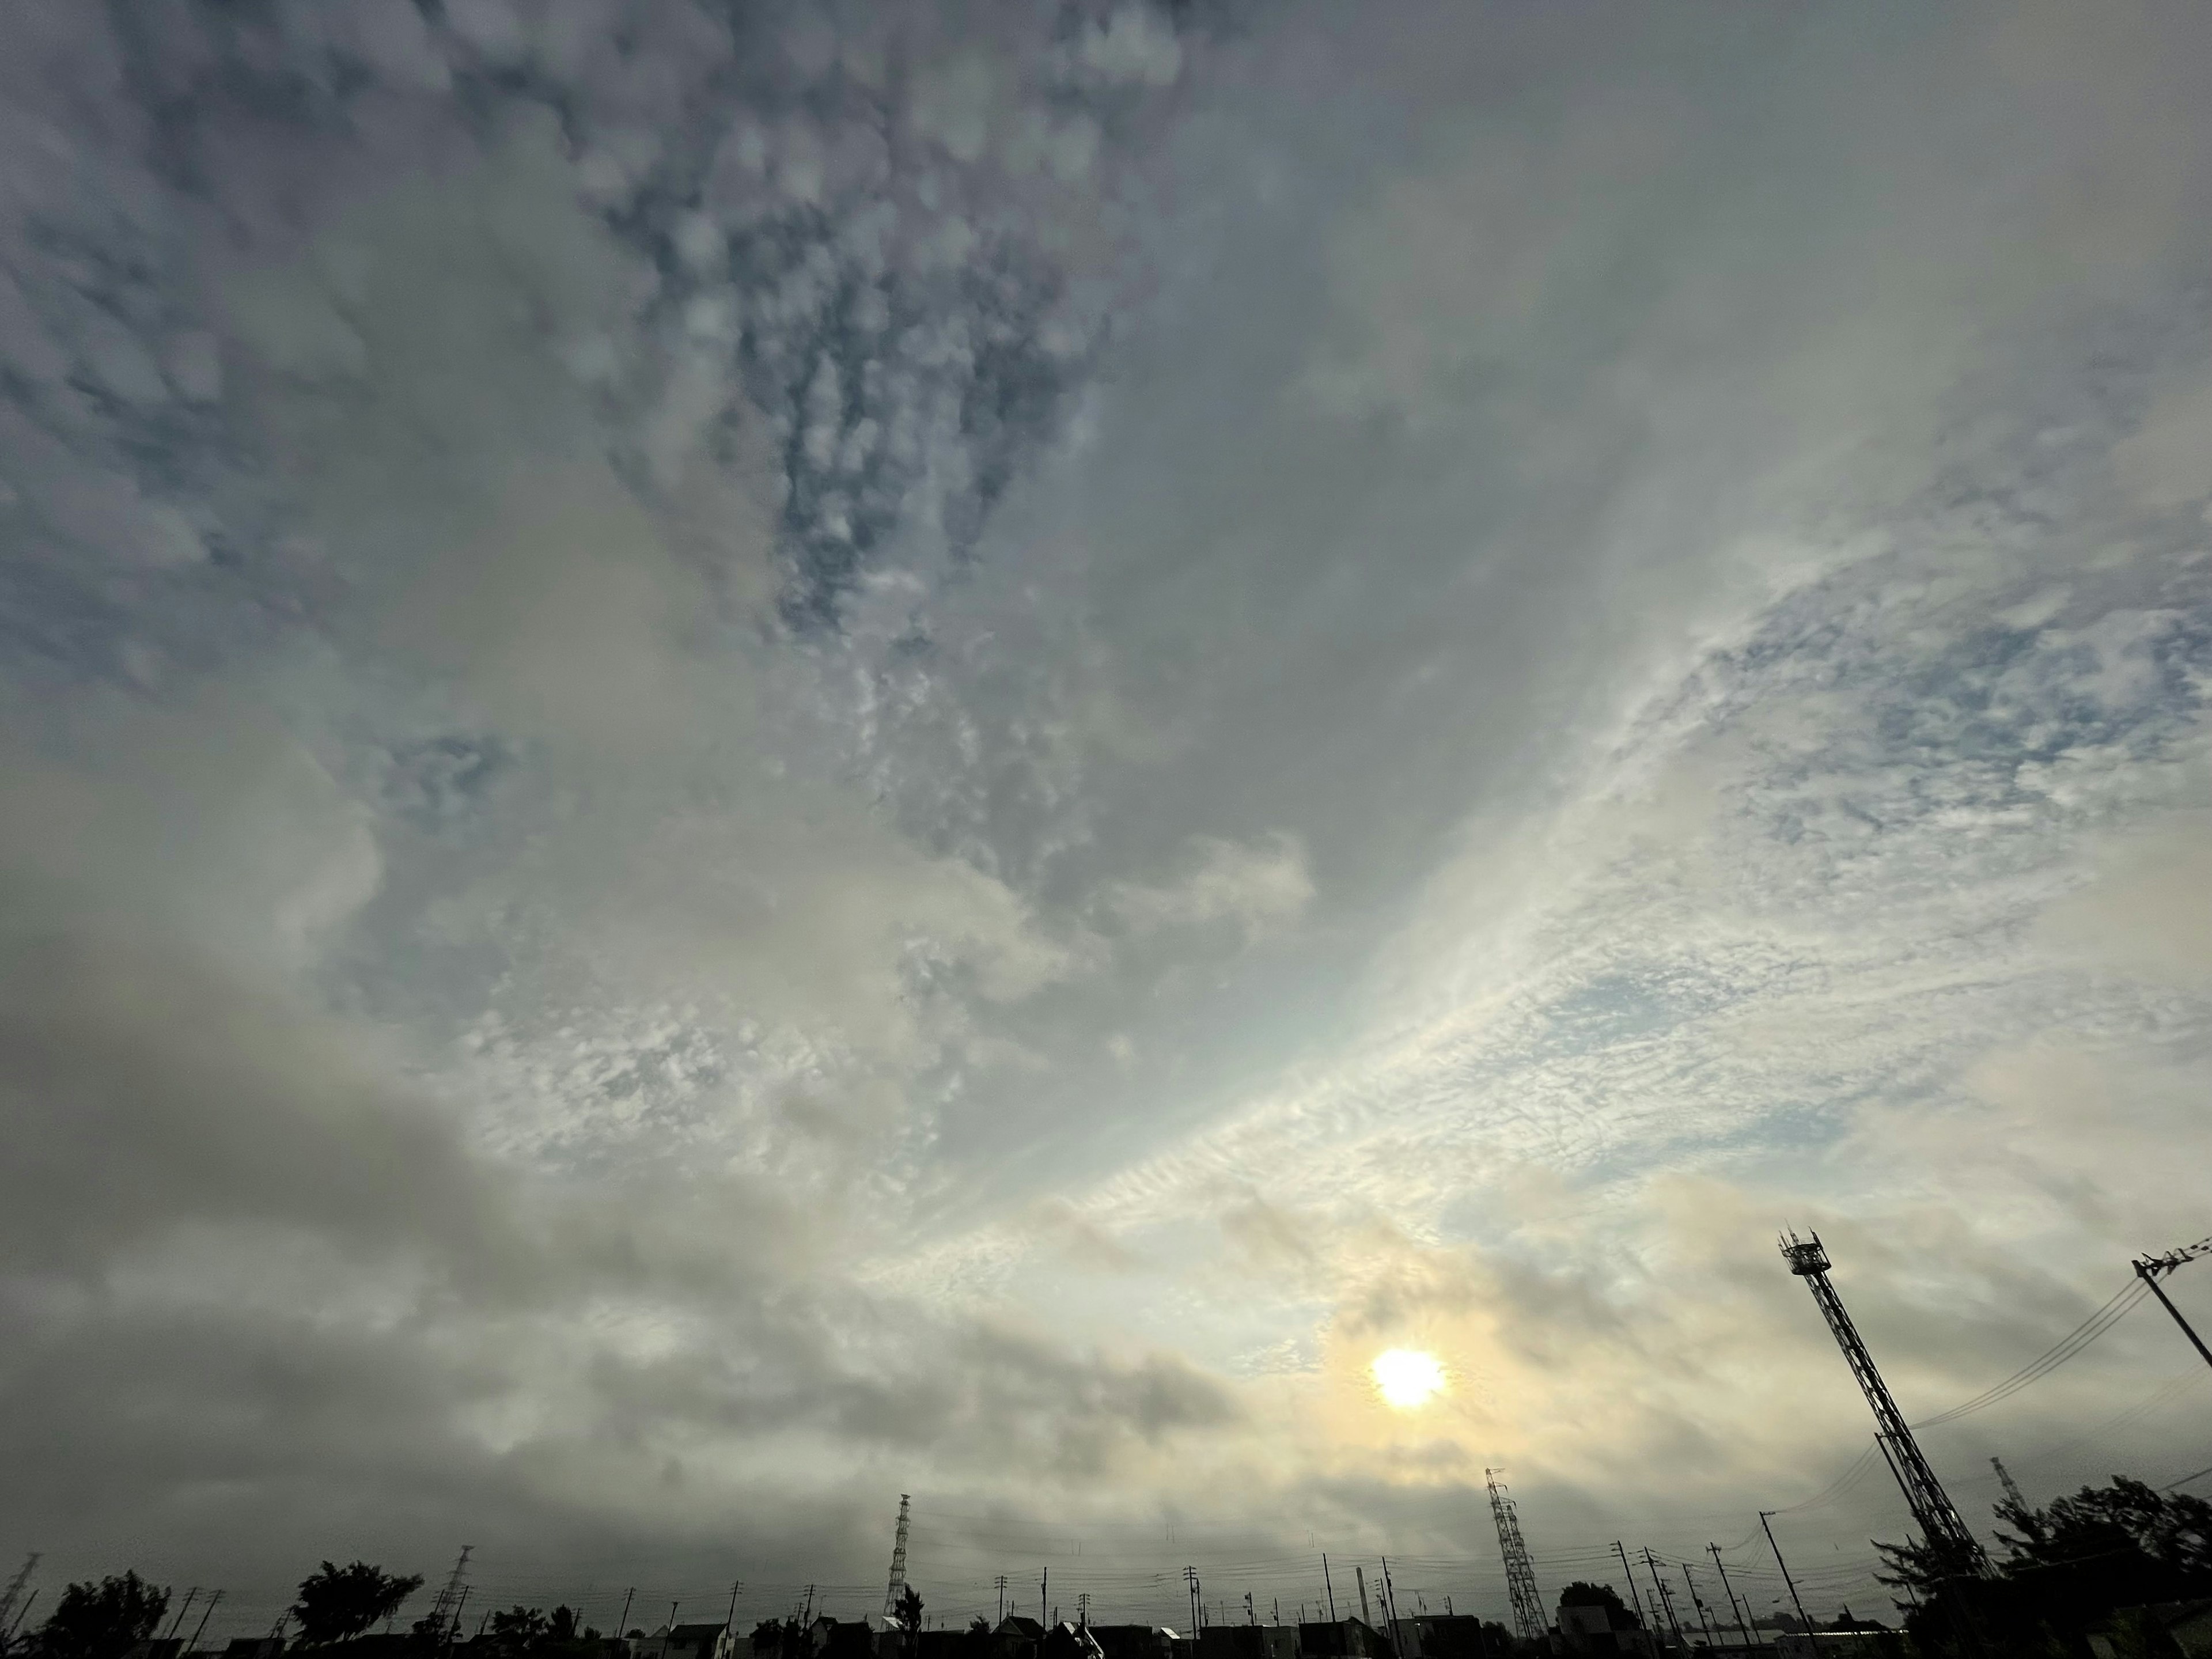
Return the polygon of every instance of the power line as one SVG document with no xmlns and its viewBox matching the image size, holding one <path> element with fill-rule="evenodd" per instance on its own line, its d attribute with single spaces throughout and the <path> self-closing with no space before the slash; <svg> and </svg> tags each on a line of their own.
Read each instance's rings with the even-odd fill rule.
<svg viewBox="0 0 2212 1659">
<path fill-rule="evenodd" d="M 1913 1425 L 1920 1430 L 1943 1425 L 1991 1407 L 2049 1374 L 2086 1349 L 2141 1302 L 2150 1288 L 2144 1281 L 2130 1283 L 2059 1341 L 2016 1372 L 1974 1397 Z"/>
</svg>

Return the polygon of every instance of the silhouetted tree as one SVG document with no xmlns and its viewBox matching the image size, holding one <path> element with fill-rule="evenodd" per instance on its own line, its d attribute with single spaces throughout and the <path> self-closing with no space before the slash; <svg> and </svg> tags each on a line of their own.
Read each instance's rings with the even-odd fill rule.
<svg viewBox="0 0 2212 1659">
<path fill-rule="evenodd" d="M 421 1576 L 386 1576 L 379 1566 L 358 1559 L 342 1569 L 325 1559 L 316 1571 L 299 1583 L 298 1599 L 289 1610 L 299 1626 L 299 1641 L 313 1645 L 351 1639 L 393 1613 L 423 1582 Z"/>
<path fill-rule="evenodd" d="M 909 1656 L 918 1650 L 918 1637 L 922 1626 L 923 1600 L 917 1589 L 909 1584 L 902 1586 L 892 1613 L 891 1619 L 903 1634 L 902 1650 Z"/>
<path fill-rule="evenodd" d="M 1598 1584 L 1583 1581 L 1576 1581 L 1568 1584 L 1560 1593 L 1559 1606 L 1562 1608 L 1573 1606 L 1590 1606 L 1605 1607 L 1612 1613 L 1626 1614 L 1628 1610 L 1617 1594 L 1609 1584 Z"/>
<path fill-rule="evenodd" d="M 543 1646 L 549 1634 L 551 1625 L 542 1610 L 517 1605 L 509 1610 L 492 1613 L 489 1623 L 487 1644 L 489 1649 L 503 1655 L 520 1655 Z"/>
<path fill-rule="evenodd" d="M 1979 1646 L 2003 1651 L 2079 1651 L 2086 1632 L 2109 1619 L 2115 1609 L 2212 1595 L 2212 1504 L 2189 1495 L 2162 1493 L 2138 1481 L 2116 1476 L 2110 1486 L 2084 1488 L 2040 1510 L 2007 1502 L 1996 1507 L 2002 1555 L 1990 1579 L 1966 1578 L 1923 1540 L 1877 1545 L 1889 1569 L 1881 1582 L 1911 1591 L 1920 1604 L 1906 1625 L 1923 1654 L 1949 1654 Z"/>
<path fill-rule="evenodd" d="M 50 1659 L 119 1659 L 131 1646 L 153 1636 L 171 1600 L 167 1588 L 151 1585 L 131 1570 L 124 1575 L 69 1585 L 39 1634 L 38 1647 Z"/>
</svg>

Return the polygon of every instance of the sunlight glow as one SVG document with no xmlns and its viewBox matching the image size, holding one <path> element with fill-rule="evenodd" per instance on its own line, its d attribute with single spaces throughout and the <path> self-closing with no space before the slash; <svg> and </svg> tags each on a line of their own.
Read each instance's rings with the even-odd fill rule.
<svg viewBox="0 0 2212 1659">
<path fill-rule="evenodd" d="M 1395 1409 L 1405 1411 L 1419 1408 L 1446 1388 L 1444 1367 L 1436 1355 L 1419 1350 L 1390 1349 L 1376 1356 L 1369 1368 L 1383 1401 Z"/>
</svg>

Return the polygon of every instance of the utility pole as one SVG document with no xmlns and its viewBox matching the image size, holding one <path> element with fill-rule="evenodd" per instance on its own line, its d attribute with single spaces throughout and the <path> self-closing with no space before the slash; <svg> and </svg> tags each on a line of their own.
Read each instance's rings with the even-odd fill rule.
<svg viewBox="0 0 2212 1659">
<path fill-rule="evenodd" d="M 1705 1613 L 1705 1605 L 1696 1589 L 1689 1565 L 1686 1559 L 1680 1565 L 1692 1603 L 1693 1608 L 1698 1618 L 1709 1646 L 1716 1645 L 1713 1630 Z"/>
<path fill-rule="evenodd" d="M 1364 1573 L 1364 1565 L 1355 1564 L 1356 1579 L 1360 1603 L 1362 1621 L 1372 1627 L 1373 1622 Z"/>
<path fill-rule="evenodd" d="M 615 1634 L 619 1638 L 627 1641 L 628 1634 L 628 1619 L 635 1587 L 632 1586 L 626 1592 L 622 1612 Z"/>
<path fill-rule="evenodd" d="M 1006 1599 L 1010 1580 L 1006 1574 L 995 1576 L 994 1583 L 998 1596 L 998 1608 L 997 1621 L 1002 1623 L 1006 1616 Z"/>
<path fill-rule="evenodd" d="M 733 1580 L 729 1606 L 726 1620 L 726 1632 L 731 1631 L 733 1626 L 735 1604 L 741 1587 L 741 1580 Z"/>
<path fill-rule="evenodd" d="M 906 1564 L 909 1528 L 909 1496 L 902 1493 L 896 1529 L 895 1545 L 891 1560 L 884 1608 L 884 1617 L 890 1618 L 896 1614 L 900 1598 L 906 1587 Z"/>
<path fill-rule="evenodd" d="M 218 1589 L 214 1591 L 204 1611 L 202 1619 L 196 1629 L 194 1637 L 187 1645 L 187 1651 L 195 1650 L 216 1607 L 223 1599 L 224 1590 Z"/>
<path fill-rule="evenodd" d="M 1243 1600 L 1246 1611 L 1248 1626 L 1256 1626 L 1257 1622 L 1252 1592 L 1249 1590 L 1243 1594 Z"/>
<path fill-rule="evenodd" d="M 1333 1593 L 1333 1584 L 1330 1581 L 1328 1558 L 1324 1552 L 1322 1556 L 1324 1571 L 1325 1589 L 1328 1595 L 1330 1623 L 1338 1623 Z"/>
<path fill-rule="evenodd" d="M 1809 1634 L 1812 1626 L 1769 1524 L 1770 1517 L 1779 1511 L 1759 1511 L 1759 1518 L 1788 1589 L 1803 1629 Z"/>
<path fill-rule="evenodd" d="M 188 1588 L 187 1595 L 163 1640 L 172 1639 L 175 1638 L 199 1593 L 199 1587 L 195 1585 Z"/>
<path fill-rule="evenodd" d="M 1650 1551 L 1646 1547 L 1642 1550 L 1647 1566 L 1647 1571 L 1653 1578 L 1656 1592 L 1671 1631 L 1680 1641 L 1681 1635 L 1680 1627 L 1673 1610 L 1670 1595 L 1662 1580 L 1657 1573 Z"/>
<path fill-rule="evenodd" d="M 1194 1638 L 1202 1626 L 1200 1604 L 1200 1578 L 1194 1566 L 1187 1565 L 1183 1574 L 1188 1586 L 1192 1611 L 1191 1626 Z"/>
<path fill-rule="evenodd" d="M 672 1601 L 672 1607 L 664 1634 L 660 1659 L 665 1659 L 672 1638 L 678 1609 L 680 1606 L 680 1600 Z"/>
<path fill-rule="evenodd" d="M 1079 1628 L 1088 1629 L 1089 1613 L 1091 1599 L 1091 1592 L 1079 1593 L 1077 1600 Z"/>
<path fill-rule="evenodd" d="M 462 1609 L 472 1589 L 473 1586 L 464 1585 L 453 1609 L 451 1621 L 445 1632 L 442 1639 L 445 1649 L 449 1651 L 457 1641 Z"/>
<path fill-rule="evenodd" d="M 1631 1567 L 1621 1540 L 1616 1540 L 1615 1548 L 1622 1565 L 1625 1577 L 1629 1586 L 1639 1626 L 1645 1626 L 1645 1617 Z"/>
<path fill-rule="evenodd" d="M 2212 1364 L 2212 1353 L 2159 1285 L 2158 1279 L 2212 1249 L 2212 1237 L 2159 1256 L 2137 1259 L 2131 1263 L 2135 1271 L 2159 1300 L 2209 1366 Z"/>
<path fill-rule="evenodd" d="M 1752 1645 L 1752 1636 L 1725 1571 L 1717 1544 L 1709 1543 L 1708 1547 L 1731 1604 L 1731 1608 L 1747 1647 Z"/>
<path fill-rule="evenodd" d="M 34 1589 L 23 1597 L 15 1612 L 14 1620 L 3 1634 L 5 1642 L 11 1644 L 18 1632 L 27 1619 L 29 1609 L 34 1604 L 39 1590 Z"/>
<path fill-rule="evenodd" d="M 1042 1570 L 1040 1585 L 1040 1614 L 1039 1622 L 1041 1626 L 1046 1626 L 1047 1597 L 1048 1587 L 1048 1565 Z"/>
<path fill-rule="evenodd" d="M 1945 1563 L 1952 1577 L 1978 1578 L 1987 1575 L 1987 1560 L 1981 1546 L 1966 1527 L 1925 1458 L 1828 1277 L 1832 1263 L 1817 1234 L 1802 1241 L 1791 1231 L 1781 1240 L 1780 1249 L 1793 1274 L 1804 1279 L 1875 1417 L 1879 1439 L 1927 1547 Z"/>
<path fill-rule="evenodd" d="M 1497 1479 L 1495 1471 L 1485 1468 L 1488 1494 L 1507 1577 L 1510 1598 L 1519 1638 L 1536 1644 L 1544 1641 L 1547 1622 L 1528 1550 L 1518 1524 L 1516 1509 Z"/>
</svg>

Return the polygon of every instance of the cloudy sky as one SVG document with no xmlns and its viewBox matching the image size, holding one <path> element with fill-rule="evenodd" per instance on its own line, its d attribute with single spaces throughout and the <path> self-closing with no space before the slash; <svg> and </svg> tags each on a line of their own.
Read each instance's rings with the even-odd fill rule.
<svg viewBox="0 0 2212 1659">
<path fill-rule="evenodd" d="M 2195 3 L 1796 6 L 988 0 L 180 0 L 166 7 L 9 6 L 0 58 L 0 1552 L 45 1551 L 40 1583 L 122 1567 L 228 1592 L 210 1634 L 261 1632 L 321 1556 L 439 1576 L 466 1542 L 480 1600 L 700 1612 L 878 1611 L 899 1493 L 915 1497 L 910 1571 L 934 1618 L 1035 1601 L 1182 1622 L 1188 1564 L 1213 1602 L 1350 1602 L 1387 1553 L 1403 1606 L 1505 1611 L 1483 1470 L 1510 1480 L 1547 1595 L 1629 1547 L 1726 1561 L 1761 1608 L 1780 1593 L 1755 1518 L 1765 1508 L 1817 1602 L 1886 1610 L 1866 1540 L 1907 1531 L 1852 1383 L 1774 1234 L 1813 1226 L 1910 1416 L 1932 1417 L 2025 1365 L 2127 1284 L 2129 1256 L 2212 1233 L 2212 11 Z M 2212 1464 L 2212 1379 L 2152 1304 L 2044 1382 L 1927 1433 L 1929 1455 L 1984 1533 L 2000 1453 L 2033 1498 L 2119 1469 L 2162 1484 Z M 1435 1355 L 1446 1386 L 1417 1410 L 1379 1399 L 1370 1363 L 1400 1347 Z M 2212 1320 L 2212 1264 L 2172 1288 Z"/>
</svg>

